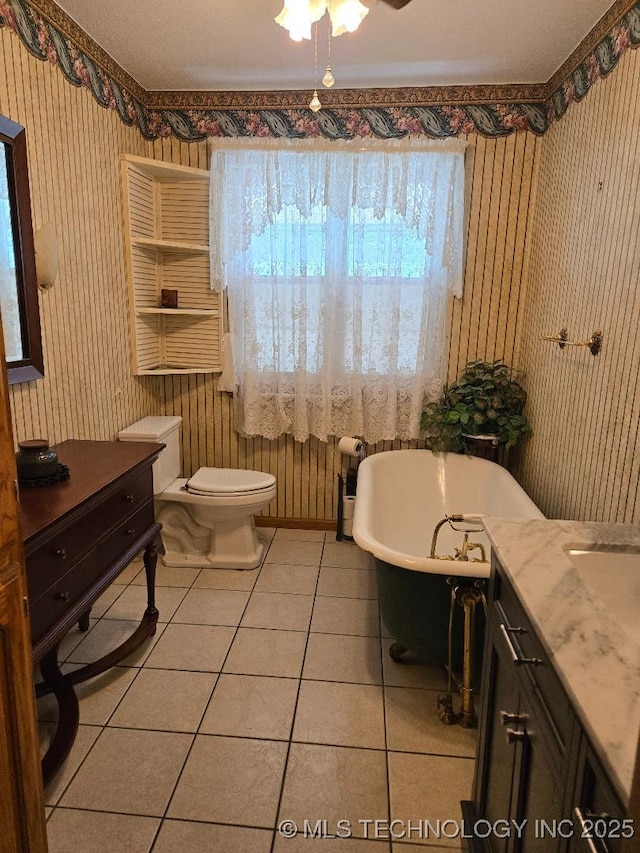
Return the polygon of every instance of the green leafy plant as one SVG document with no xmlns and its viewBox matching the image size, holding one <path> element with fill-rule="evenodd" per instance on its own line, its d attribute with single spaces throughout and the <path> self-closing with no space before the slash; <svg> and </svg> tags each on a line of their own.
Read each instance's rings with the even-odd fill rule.
<svg viewBox="0 0 640 853">
<path fill-rule="evenodd" d="M 438 451 L 461 451 L 463 447 L 463 435 L 493 435 L 508 448 L 514 445 L 531 430 L 523 410 L 526 400 L 526 391 L 513 377 L 513 370 L 502 361 L 486 362 L 478 360 L 468 363 L 458 380 L 449 386 L 445 386 L 441 396 L 436 400 L 428 403 L 422 415 L 421 423 L 431 449 Z"/>
</svg>

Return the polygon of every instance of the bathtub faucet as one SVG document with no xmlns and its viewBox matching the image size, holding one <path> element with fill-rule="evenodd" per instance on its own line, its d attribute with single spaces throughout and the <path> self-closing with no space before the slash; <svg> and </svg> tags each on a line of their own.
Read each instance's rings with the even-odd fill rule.
<svg viewBox="0 0 640 853">
<path fill-rule="evenodd" d="M 460 514 L 447 515 L 436 524 L 432 538 L 430 558 L 434 559 L 481 562 L 486 562 L 486 553 L 483 544 L 469 541 L 469 533 L 476 533 L 483 529 L 482 523 L 477 516 Z M 453 530 L 464 534 L 462 548 L 454 548 L 454 555 L 437 555 L 436 551 L 438 535 L 442 526 L 448 523 Z M 475 524 L 475 528 L 461 528 L 453 525 L 462 523 Z M 481 558 L 469 557 L 469 551 L 480 550 Z"/>
<path fill-rule="evenodd" d="M 464 533 L 462 548 L 454 548 L 455 554 L 454 560 L 470 561 L 469 560 L 468 552 L 479 549 L 481 554 L 480 561 L 486 562 L 486 552 L 482 543 L 476 543 L 469 541 L 469 536 L 467 532 Z"/>
</svg>

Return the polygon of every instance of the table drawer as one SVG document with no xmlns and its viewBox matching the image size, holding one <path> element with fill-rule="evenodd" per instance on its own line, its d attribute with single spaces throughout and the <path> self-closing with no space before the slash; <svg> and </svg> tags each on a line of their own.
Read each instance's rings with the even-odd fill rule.
<svg viewBox="0 0 640 853">
<path fill-rule="evenodd" d="M 38 598 L 29 602 L 32 642 L 34 643 L 57 623 L 87 591 L 100 576 L 101 572 L 97 551 L 93 550 L 58 580 Z"/>
<path fill-rule="evenodd" d="M 72 525 L 63 532 L 53 537 L 39 547 L 35 552 L 26 555 L 27 579 L 29 598 L 35 600 L 45 592 L 70 571 L 73 566 L 94 544 L 96 536 L 93 528 L 99 522 L 98 518 L 93 525 L 90 517 L 76 525 Z"/>
<path fill-rule="evenodd" d="M 133 473 L 120 483 L 117 490 L 104 501 L 99 510 L 105 532 L 132 514 L 153 495 L 152 470 L 149 468 Z"/>
<path fill-rule="evenodd" d="M 126 552 L 132 545 L 154 522 L 154 509 L 153 500 L 148 500 L 141 508 L 127 518 L 115 529 L 111 533 L 107 539 L 99 545 L 100 557 L 100 562 L 103 569 L 107 568 Z"/>
<path fill-rule="evenodd" d="M 61 532 L 44 543 L 35 551 L 26 555 L 27 578 L 29 597 L 35 600 L 67 573 L 75 562 L 80 558 L 101 538 L 111 529 L 122 524 L 152 496 L 152 472 L 150 468 L 127 476 L 113 494 L 108 496 L 101 504 L 78 518 Z M 115 547 L 118 554 L 124 551 L 125 547 Z M 153 518 L 147 526 L 153 522 Z"/>
</svg>

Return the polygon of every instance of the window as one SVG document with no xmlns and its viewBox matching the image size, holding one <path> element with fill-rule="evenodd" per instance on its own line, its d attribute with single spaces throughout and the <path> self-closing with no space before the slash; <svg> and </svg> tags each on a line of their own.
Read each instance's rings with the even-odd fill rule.
<svg viewBox="0 0 640 853">
<path fill-rule="evenodd" d="M 234 365 L 226 367 L 221 386 L 234 391 L 239 432 L 273 438 L 285 431 L 304 441 L 310 433 L 324 440 L 328 435 L 357 434 L 369 440 L 417 437 L 425 396 L 439 392 L 444 378 L 444 333 L 447 294 L 461 294 L 462 256 L 463 143 L 453 140 L 438 144 L 421 140 L 370 145 L 343 143 L 315 145 L 297 141 L 273 144 L 251 140 L 215 149 L 211 166 L 211 230 L 213 283 L 228 290 L 230 336 L 226 350 Z"/>
</svg>

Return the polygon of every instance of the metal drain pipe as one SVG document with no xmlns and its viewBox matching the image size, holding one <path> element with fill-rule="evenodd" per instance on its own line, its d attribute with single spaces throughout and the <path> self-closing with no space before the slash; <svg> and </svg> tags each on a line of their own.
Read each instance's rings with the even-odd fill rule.
<svg viewBox="0 0 640 853">
<path fill-rule="evenodd" d="M 477 728 L 478 720 L 474 702 L 475 622 L 476 605 L 484 599 L 483 589 L 484 580 L 475 580 L 473 587 L 458 587 L 459 580 L 450 576 L 447 581 L 451 588 L 448 643 L 448 678 L 447 693 L 438 699 L 439 718 L 446 726 L 458 723 L 465 728 Z M 461 709 L 459 713 L 455 712 L 453 706 L 453 682 L 454 678 L 452 657 L 453 637 L 453 621 L 456 602 L 462 607 L 464 615 L 464 635 L 462 680 L 458 687 L 461 698 Z"/>
</svg>

